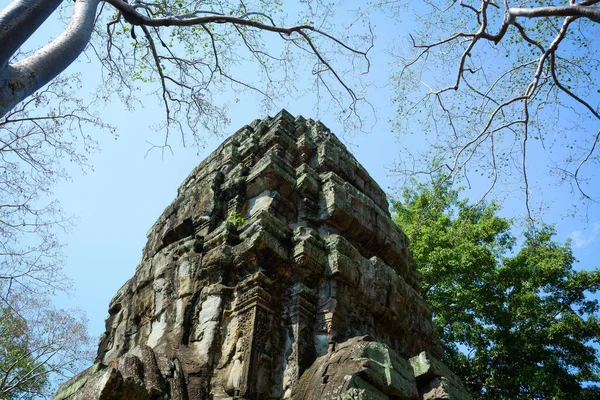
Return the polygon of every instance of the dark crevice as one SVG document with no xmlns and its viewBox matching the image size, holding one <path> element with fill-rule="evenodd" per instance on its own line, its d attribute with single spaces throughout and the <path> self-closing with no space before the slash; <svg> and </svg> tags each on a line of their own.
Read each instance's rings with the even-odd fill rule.
<svg viewBox="0 0 600 400">
<path fill-rule="evenodd" d="M 184 329 L 182 336 L 182 345 L 188 345 L 192 331 L 193 327 L 195 327 L 197 321 L 193 321 L 194 315 L 194 311 L 198 304 L 201 292 L 195 292 L 191 300 L 186 307 L 184 313 L 184 322 L 182 325 Z"/>
<path fill-rule="evenodd" d="M 186 218 L 177 226 L 173 229 L 169 230 L 164 236 L 162 240 L 162 244 L 158 251 L 186 237 L 193 236 L 194 232 L 193 223 L 191 218 Z"/>
</svg>

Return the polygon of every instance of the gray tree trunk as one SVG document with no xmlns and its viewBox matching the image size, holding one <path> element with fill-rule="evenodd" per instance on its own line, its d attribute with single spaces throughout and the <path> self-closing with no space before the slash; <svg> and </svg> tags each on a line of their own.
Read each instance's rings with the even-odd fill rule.
<svg viewBox="0 0 600 400">
<path fill-rule="evenodd" d="M 66 29 L 60 36 L 25 59 L 11 64 L 10 59 L 22 45 L 44 22 L 64 0 L 15 0 L 0 13 L 0 71 L 0 118 L 20 102 L 48 83 L 63 71 L 82 53 L 89 41 L 93 30 L 96 11 L 100 0 L 77 0 L 74 5 L 72 17 Z"/>
</svg>

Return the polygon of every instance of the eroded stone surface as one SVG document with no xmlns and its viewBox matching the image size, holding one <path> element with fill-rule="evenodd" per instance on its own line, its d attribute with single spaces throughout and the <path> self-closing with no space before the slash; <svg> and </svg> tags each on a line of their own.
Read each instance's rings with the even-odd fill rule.
<svg viewBox="0 0 600 400">
<path fill-rule="evenodd" d="M 338 345 L 334 345 L 329 353 L 319 358 L 307 369 L 293 389 L 292 399 L 321 399 L 326 400 L 363 398 L 400 399 L 418 399 L 418 389 L 411 364 L 387 346 L 381 343 L 371 341 L 366 337 L 356 337 Z"/>
<path fill-rule="evenodd" d="M 343 145 L 325 126 L 283 111 L 275 117 L 258 120 L 236 132 L 194 170 L 179 188 L 177 197 L 148 232 L 148 241 L 134 276 L 121 288 L 111 301 L 95 369 L 62 388 L 56 399 L 74 399 L 98 385 L 98 393 L 110 393 L 113 399 L 127 399 L 119 391 L 128 390 L 128 397 L 159 399 L 320 399 L 328 398 L 351 399 L 416 399 L 419 395 L 418 380 L 408 359 L 426 351 L 438 357 L 443 353 L 434 335 L 430 311 L 418 294 L 420 288 L 407 251 L 407 239 L 390 218 L 385 194 Z M 328 376 L 323 388 L 306 389 L 305 383 Z"/>
<path fill-rule="evenodd" d="M 441 362 L 426 352 L 422 352 L 417 356 L 410 358 L 409 361 L 412 366 L 416 380 L 419 385 L 420 398 L 423 400 L 437 400 L 442 399 L 465 400 L 471 399 L 470 395 L 462 385 L 460 379 Z"/>
</svg>

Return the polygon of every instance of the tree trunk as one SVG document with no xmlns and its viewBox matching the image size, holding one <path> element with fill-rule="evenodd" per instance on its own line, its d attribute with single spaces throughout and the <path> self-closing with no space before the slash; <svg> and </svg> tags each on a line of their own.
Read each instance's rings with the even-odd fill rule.
<svg viewBox="0 0 600 400">
<path fill-rule="evenodd" d="M 43 23 L 56 9 L 62 2 L 62 0 L 15 0 L 0 13 L 0 42 L 2 45 L 0 48 L 0 69 L 5 68 L 10 59 L 18 50 L 21 46 Z"/>
<path fill-rule="evenodd" d="M 13 64 L 9 64 L 8 60 L 31 34 L 36 31 L 47 18 L 64 0 L 16 0 L 0 13 L 0 41 L 3 45 L 0 51 L 0 117 L 4 116 L 16 105 L 52 80 L 68 67 L 83 51 L 89 42 L 94 26 L 96 11 L 100 0 L 77 0 L 74 5 L 72 17 L 64 32 L 57 38 L 28 57 Z"/>
</svg>

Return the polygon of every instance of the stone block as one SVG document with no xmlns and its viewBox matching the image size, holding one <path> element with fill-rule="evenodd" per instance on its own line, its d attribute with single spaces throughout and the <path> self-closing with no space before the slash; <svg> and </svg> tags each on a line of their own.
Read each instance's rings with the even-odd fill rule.
<svg viewBox="0 0 600 400">
<path fill-rule="evenodd" d="M 397 355 L 394 351 L 384 344 L 375 342 L 369 342 L 363 349 L 360 355 L 368 359 L 364 365 L 366 369 L 364 373 L 368 380 L 371 382 L 384 393 L 393 396 L 399 397 L 403 399 L 416 399 L 418 395 L 417 387 L 411 364 Z"/>
<path fill-rule="evenodd" d="M 411 365 L 414 371 L 414 374 L 418 383 L 420 394 L 424 400 L 448 399 L 453 400 L 469 400 L 473 398 L 462 385 L 459 378 L 444 364 L 426 352 L 422 352 L 418 355 L 409 359 Z"/>
</svg>

